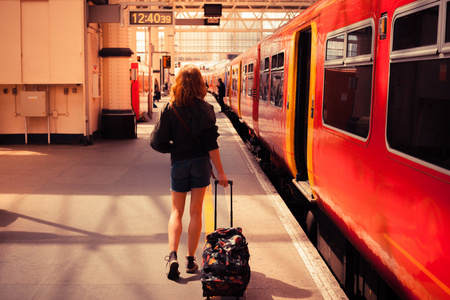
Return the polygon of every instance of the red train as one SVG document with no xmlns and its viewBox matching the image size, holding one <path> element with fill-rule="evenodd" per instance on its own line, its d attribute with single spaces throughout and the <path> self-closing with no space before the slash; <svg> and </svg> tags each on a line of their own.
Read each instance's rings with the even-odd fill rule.
<svg viewBox="0 0 450 300">
<path fill-rule="evenodd" d="M 402 299 L 450 299 L 450 239 L 447 234 L 450 229 L 450 0 L 322 0 L 230 63 L 222 72 L 227 89 L 226 103 L 270 153 L 270 159 L 279 169 L 286 170 L 296 186 L 319 210 L 312 210 L 319 223 L 318 247 L 325 259 L 330 262 L 336 275 L 346 289 L 366 298 L 390 298 L 381 291 L 377 291 L 378 280 L 370 279 L 374 270 Z M 345 242 L 321 223 L 324 219 L 323 214 L 345 237 Z M 353 259 L 349 249 L 355 249 L 361 258 Z"/>
</svg>

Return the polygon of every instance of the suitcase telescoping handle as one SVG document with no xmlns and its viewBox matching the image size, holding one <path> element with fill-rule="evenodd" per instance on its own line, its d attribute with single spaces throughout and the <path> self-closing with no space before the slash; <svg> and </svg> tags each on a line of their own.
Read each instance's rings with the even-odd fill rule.
<svg viewBox="0 0 450 300">
<path fill-rule="evenodd" d="M 228 183 L 230 186 L 230 227 L 233 227 L 233 203 L 232 199 L 233 191 L 232 189 L 233 185 L 233 181 L 229 180 Z M 219 181 L 217 180 L 215 180 L 215 198 L 214 217 L 214 230 L 218 229 L 217 228 L 217 186 Z"/>
</svg>

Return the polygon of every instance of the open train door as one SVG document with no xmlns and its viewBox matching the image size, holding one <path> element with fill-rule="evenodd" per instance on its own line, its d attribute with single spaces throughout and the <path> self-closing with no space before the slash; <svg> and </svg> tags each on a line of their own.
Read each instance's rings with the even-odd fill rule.
<svg viewBox="0 0 450 300">
<path fill-rule="evenodd" d="M 226 79 L 225 83 L 226 91 L 226 95 L 224 99 L 224 102 L 226 98 L 226 103 L 228 107 L 231 107 L 231 97 L 232 79 L 233 81 L 232 72 L 232 65 L 230 64 L 226 69 Z"/>
<path fill-rule="evenodd" d="M 241 100 L 243 84 L 243 80 L 244 78 L 243 73 L 242 60 L 239 61 L 238 73 L 237 77 L 238 79 L 237 84 L 238 82 L 237 93 L 237 112 L 240 119 L 242 119 L 241 106 Z"/>
<path fill-rule="evenodd" d="M 315 54 L 313 51 L 313 31 L 311 27 L 307 29 L 298 33 L 296 75 L 296 101 L 294 145 L 295 158 L 297 171 L 296 177 L 293 181 L 302 193 L 311 201 L 315 199 L 312 188 L 312 135 L 314 90 L 315 76 L 314 68 L 315 62 Z M 312 54 L 314 57 L 312 60 Z"/>
</svg>

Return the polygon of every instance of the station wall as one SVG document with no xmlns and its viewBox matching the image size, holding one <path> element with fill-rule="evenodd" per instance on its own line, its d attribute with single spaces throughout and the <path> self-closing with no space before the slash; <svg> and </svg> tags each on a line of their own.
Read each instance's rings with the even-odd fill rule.
<svg viewBox="0 0 450 300">
<path fill-rule="evenodd" d="M 25 119 L 21 114 L 20 96 L 23 91 L 46 91 L 48 96 L 48 108 L 51 134 L 65 134 L 87 136 L 92 136 L 100 127 L 101 99 L 99 94 L 94 99 L 93 90 L 94 78 L 95 73 L 99 79 L 101 67 L 98 53 L 101 41 L 101 31 L 96 23 L 87 25 L 85 10 L 87 4 L 82 0 L 40 0 L 34 1 L 12 0 L 1 0 L 0 5 L 0 39 L 2 43 L 0 50 L 0 135 L 25 133 Z M 48 132 L 48 118 L 28 117 L 28 134 Z"/>
</svg>

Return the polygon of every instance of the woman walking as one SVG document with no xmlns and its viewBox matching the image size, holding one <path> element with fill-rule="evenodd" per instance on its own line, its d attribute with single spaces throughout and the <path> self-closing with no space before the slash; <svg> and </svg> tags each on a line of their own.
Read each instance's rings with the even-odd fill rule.
<svg viewBox="0 0 450 300">
<path fill-rule="evenodd" d="M 188 246 L 186 260 L 186 272 L 192 273 L 199 269 L 194 256 L 198 245 L 202 228 L 202 215 L 203 201 L 207 187 L 210 183 L 211 169 L 211 160 L 217 170 L 219 183 L 225 187 L 229 184 L 222 167 L 217 140 L 219 135 L 213 106 L 203 100 L 207 94 L 206 86 L 199 69 L 192 65 L 187 65 L 180 70 L 171 89 L 171 97 L 169 103 L 163 107 L 158 121 L 151 135 L 150 146 L 158 152 L 171 153 L 171 183 L 172 209 L 168 226 L 169 250 L 167 275 L 169 279 L 175 279 L 179 276 L 177 252 L 182 231 L 182 218 L 184 211 L 187 193 L 191 192 L 189 211 L 191 216 L 188 231 Z"/>
</svg>

